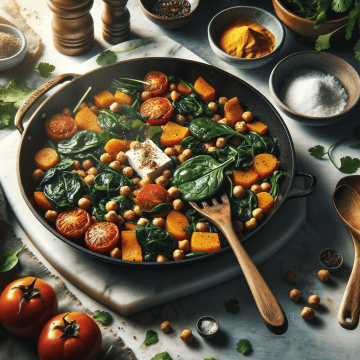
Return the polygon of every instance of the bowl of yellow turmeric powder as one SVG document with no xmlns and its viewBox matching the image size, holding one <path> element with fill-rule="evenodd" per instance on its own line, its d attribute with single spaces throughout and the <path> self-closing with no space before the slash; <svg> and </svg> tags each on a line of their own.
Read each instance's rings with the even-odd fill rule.
<svg viewBox="0 0 360 360">
<path fill-rule="evenodd" d="M 285 32 L 282 23 L 273 15 L 267 11 L 257 7 L 237 6 L 225 10 L 217 14 L 211 21 L 208 28 L 208 36 L 211 48 L 219 58 L 233 65 L 243 68 L 248 69 L 260 67 L 268 63 L 276 57 L 280 51 L 284 43 L 285 37 Z"/>
</svg>

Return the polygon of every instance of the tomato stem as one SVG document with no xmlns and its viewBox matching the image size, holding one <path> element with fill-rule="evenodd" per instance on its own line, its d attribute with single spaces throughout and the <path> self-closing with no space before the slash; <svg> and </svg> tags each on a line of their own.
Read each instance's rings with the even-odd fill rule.
<svg viewBox="0 0 360 360">
<path fill-rule="evenodd" d="M 34 287 L 37 280 L 37 278 L 35 278 L 31 284 L 27 285 L 20 285 L 12 288 L 13 291 L 13 289 L 17 289 L 21 290 L 23 294 L 20 299 L 19 304 L 19 310 L 17 314 L 19 314 L 21 310 L 21 306 L 24 300 L 29 300 L 38 295 L 41 299 L 43 303 L 44 307 L 46 307 L 44 300 L 41 293 L 40 289 Z"/>
<path fill-rule="evenodd" d="M 53 330 L 57 329 L 62 331 L 63 333 L 56 339 L 54 339 L 54 341 L 59 339 L 63 337 L 76 337 L 78 334 L 80 326 L 79 324 L 76 324 L 76 320 L 74 319 L 70 322 L 69 322 L 64 318 L 70 313 L 66 313 L 62 319 L 64 323 L 64 325 L 59 325 L 55 326 Z"/>
</svg>

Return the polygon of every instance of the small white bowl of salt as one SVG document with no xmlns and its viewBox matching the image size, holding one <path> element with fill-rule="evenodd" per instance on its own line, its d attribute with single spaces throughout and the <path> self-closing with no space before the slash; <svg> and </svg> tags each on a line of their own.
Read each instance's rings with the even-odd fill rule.
<svg viewBox="0 0 360 360">
<path fill-rule="evenodd" d="M 308 125 L 317 126 L 329 125 L 342 120 L 349 116 L 355 109 L 356 104 L 360 101 L 360 79 L 358 74 L 353 67 L 343 60 L 333 55 L 326 53 L 314 51 L 307 51 L 294 54 L 287 57 L 280 61 L 275 67 L 270 75 L 269 84 L 271 94 L 281 111 L 294 120 Z"/>
<path fill-rule="evenodd" d="M 217 333 L 219 329 L 219 325 L 218 321 L 214 318 L 210 316 L 203 316 L 198 320 L 197 325 L 197 331 L 200 336 L 207 339 L 212 338 L 217 335 Z"/>
</svg>

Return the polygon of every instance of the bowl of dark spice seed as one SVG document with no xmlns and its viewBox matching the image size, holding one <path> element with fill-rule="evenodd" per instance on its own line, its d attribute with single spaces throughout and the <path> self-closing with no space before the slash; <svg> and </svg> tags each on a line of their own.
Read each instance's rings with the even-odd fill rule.
<svg viewBox="0 0 360 360">
<path fill-rule="evenodd" d="M 328 53 L 313 51 L 305 51 L 288 56 L 279 62 L 272 71 L 269 81 L 270 92 L 280 110 L 292 119 L 307 125 L 318 126 L 329 125 L 345 119 L 356 110 L 356 106 L 360 99 L 360 77 L 354 68 L 345 61 L 338 57 Z"/>
<path fill-rule="evenodd" d="M 177 28 L 182 27 L 186 25 L 194 19 L 199 9 L 200 0 L 139 0 L 142 9 L 147 18 L 157 25 L 164 28 Z"/>
<path fill-rule="evenodd" d="M 19 64 L 24 58 L 26 54 L 27 48 L 27 42 L 25 37 L 22 32 L 13 26 L 2 24 L 0 24 L 0 70 L 9 69 Z"/>
<path fill-rule="evenodd" d="M 343 263 L 343 257 L 341 253 L 338 250 L 330 248 L 329 248 L 322 250 L 319 255 L 319 262 L 322 267 L 331 272 L 337 271 L 338 270 L 342 267 Z"/>
</svg>

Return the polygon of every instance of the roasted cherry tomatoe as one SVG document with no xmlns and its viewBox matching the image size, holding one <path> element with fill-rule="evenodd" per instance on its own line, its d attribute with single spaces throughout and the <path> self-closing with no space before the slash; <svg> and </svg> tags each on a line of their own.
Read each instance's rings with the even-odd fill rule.
<svg viewBox="0 0 360 360">
<path fill-rule="evenodd" d="M 40 360 L 96 360 L 101 350 L 102 342 L 101 332 L 95 321 L 85 314 L 78 312 L 71 312 L 57 315 L 48 321 L 43 328 L 39 336 L 38 343 L 38 353 Z"/>
<path fill-rule="evenodd" d="M 88 212 L 82 209 L 78 208 L 73 210 L 65 211 L 59 214 L 56 221 L 56 229 L 60 234 L 68 239 L 73 240 L 77 240 L 81 238 L 85 234 L 86 230 L 90 227 L 91 222 L 91 218 Z"/>
<path fill-rule="evenodd" d="M 144 102 L 141 107 L 140 111 L 141 115 L 144 120 L 152 125 L 161 125 L 167 122 L 171 117 L 173 113 L 173 108 L 170 101 L 162 97 L 154 97 Z"/>
<path fill-rule="evenodd" d="M 25 277 L 9 284 L 3 291 L 0 297 L 0 323 L 9 333 L 22 337 L 31 337 L 39 334 L 43 326 L 50 318 L 56 314 L 58 305 L 56 294 L 52 287 L 46 282 L 40 279 L 32 277 Z"/>
<path fill-rule="evenodd" d="M 101 222 L 91 225 L 85 234 L 85 243 L 88 248 L 93 251 L 98 253 L 105 254 L 109 254 L 112 249 L 117 246 L 120 237 L 119 230 L 118 226 L 112 223 L 108 222 Z"/>
<path fill-rule="evenodd" d="M 64 114 L 57 113 L 52 115 L 46 120 L 45 125 L 45 129 L 46 133 L 49 137 L 51 139 L 55 141 L 60 141 L 68 139 L 76 133 L 77 129 L 77 122 L 70 117 Z"/>
<path fill-rule="evenodd" d="M 168 83 L 168 79 L 166 75 L 164 73 L 156 71 L 152 71 L 146 75 L 143 81 L 146 83 L 143 86 L 144 91 L 150 91 L 152 96 L 155 97 L 160 96 L 164 96 L 168 91 L 169 84 Z"/>
</svg>

